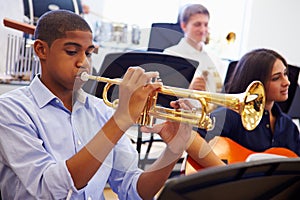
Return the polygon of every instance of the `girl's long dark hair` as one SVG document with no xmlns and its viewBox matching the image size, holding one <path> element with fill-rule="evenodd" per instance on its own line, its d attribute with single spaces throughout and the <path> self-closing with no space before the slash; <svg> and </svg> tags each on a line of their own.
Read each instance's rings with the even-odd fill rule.
<svg viewBox="0 0 300 200">
<path fill-rule="evenodd" d="M 253 81 L 257 80 L 262 82 L 266 86 L 267 82 L 271 75 L 273 66 L 277 58 L 281 60 L 286 67 L 287 65 L 286 60 L 279 54 L 273 50 L 267 49 L 255 49 L 245 54 L 239 61 L 233 72 L 229 81 L 226 85 L 225 92 L 228 93 L 240 93 L 244 92 L 249 84 Z"/>
</svg>

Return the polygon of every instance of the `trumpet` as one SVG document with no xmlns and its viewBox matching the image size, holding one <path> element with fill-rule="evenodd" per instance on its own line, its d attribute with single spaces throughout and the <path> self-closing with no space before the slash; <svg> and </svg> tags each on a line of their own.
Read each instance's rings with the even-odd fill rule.
<svg viewBox="0 0 300 200">
<path fill-rule="evenodd" d="M 155 119 L 163 119 L 180 122 L 187 123 L 193 126 L 208 130 L 212 130 L 215 124 L 215 120 L 210 117 L 210 113 L 208 111 L 208 104 L 211 103 L 228 108 L 240 114 L 242 123 L 245 129 L 250 131 L 256 128 L 262 117 L 265 105 L 265 93 L 263 85 L 260 81 L 252 81 L 247 88 L 245 92 L 237 94 L 209 93 L 211 92 L 186 89 L 169 86 L 163 86 L 153 93 L 154 94 L 149 95 L 146 103 L 141 115 L 136 123 L 140 125 L 151 126 L 153 125 Z M 200 111 L 167 108 L 156 105 L 158 93 L 168 95 L 175 96 L 178 98 L 185 98 L 198 100 L 201 105 Z M 108 100 L 107 95 L 109 89 L 113 84 L 119 85 L 123 79 L 118 78 L 112 79 L 99 76 L 94 76 L 84 72 L 81 75 L 82 81 L 93 80 L 100 82 L 106 82 L 102 95 L 104 103 L 112 108 L 116 108 L 118 105 L 118 98 L 111 102 Z"/>
</svg>

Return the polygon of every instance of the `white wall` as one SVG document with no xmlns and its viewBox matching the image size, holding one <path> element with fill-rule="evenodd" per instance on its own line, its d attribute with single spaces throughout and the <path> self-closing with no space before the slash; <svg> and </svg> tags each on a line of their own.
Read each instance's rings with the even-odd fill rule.
<svg viewBox="0 0 300 200">
<path fill-rule="evenodd" d="M 300 0 L 248 0 L 248 12 L 246 17 L 243 35 L 243 39 L 241 51 L 242 54 L 252 49 L 262 47 L 274 49 L 284 56 L 287 60 L 289 64 L 300 66 L 300 55 L 299 51 L 300 45 L 300 29 L 298 20 L 300 19 L 300 14 L 299 10 L 300 6 Z"/>
<path fill-rule="evenodd" d="M 4 0 L 0 0 L 1 9 L 0 10 L 0 21 L 1 19 L 0 26 L 0 74 L 3 74 L 5 71 L 6 56 L 7 44 L 7 36 L 8 34 L 12 34 L 20 36 L 22 36 L 23 33 L 10 28 L 5 27 L 3 24 L 3 18 L 7 17 L 16 20 L 22 21 L 23 19 L 23 12 L 24 14 L 23 7 L 23 0 L 14 0 L 10 1 Z"/>
<path fill-rule="evenodd" d="M 228 0 L 224 1 L 216 0 L 156 0 L 151 1 L 145 0 L 92 0 L 82 0 L 82 2 L 90 6 L 91 14 L 84 16 L 90 24 L 92 28 L 97 20 L 104 20 L 112 22 L 119 22 L 126 23 L 130 26 L 136 24 L 140 26 L 141 30 L 141 37 L 139 45 L 133 45 L 132 48 L 141 49 L 147 49 L 149 38 L 150 29 L 153 22 L 168 22 L 172 23 L 176 22 L 179 10 L 181 6 L 187 3 L 200 3 L 206 6 L 209 10 L 211 15 L 210 24 L 211 40 L 210 47 L 218 54 L 222 57 L 227 57 L 232 58 L 237 57 L 239 50 L 239 44 L 241 39 L 241 35 L 243 20 L 243 15 L 245 7 L 244 4 L 246 0 Z M 12 18 L 22 20 L 23 9 L 22 0 L 18 0 L 10 1 L 0 0 L 5 8 L 0 12 L 1 17 L 7 17 L 11 16 Z M 1 34 L 1 52 L 0 74 L 5 71 L 6 40 L 5 40 L 7 33 L 3 33 Z M 237 36 L 236 44 L 232 48 L 227 48 L 225 39 L 226 34 L 231 31 L 236 32 Z M 13 31 L 12 29 L 5 28 L 6 30 Z"/>
<path fill-rule="evenodd" d="M 92 24 L 101 17 L 107 20 L 129 23 L 129 25 L 138 24 L 142 29 L 141 44 L 137 48 L 143 49 L 147 48 L 150 28 L 152 22 L 175 22 L 179 7 L 187 3 L 201 3 L 209 9 L 211 16 L 210 25 L 210 31 L 212 34 L 212 39 L 211 48 L 215 50 L 221 57 L 233 59 L 237 59 L 246 52 L 254 48 L 264 47 L 273 48 L 286 57 L 290 64 L 300 65 L 300 57 L 298 53 L 300 30 L 297 26 L 297 20 L 300 19 L 300 13 L 298 10 L 300 7 L 300 0 L 225 0 L 164 0 L 163 2 L 158 0 L 153 1 L 143 0 L 81 0 L 86 4 L 90 5 L 91 11 L 96 14 L 85 15 L 86 19 Z M 0 34 L 1 37 L 0 42 L 0 73 L 5 72 L 6 48 L 6 37 L 9 31 L 22 35 L 19 31 L 4 27 L 2 21 L 3 17 L 9 17 L 16 19 L 22 20 L 23 9 L 22 0 L 14 0 L 12 1 L 0 0 L 1 6 L 0 19 L 1 17 Z M 231 31 L 237 33 L 237 39 L 235 44 L 231 46 L 226 46 L 225 41 L 226 34 Z"/>
</svg>

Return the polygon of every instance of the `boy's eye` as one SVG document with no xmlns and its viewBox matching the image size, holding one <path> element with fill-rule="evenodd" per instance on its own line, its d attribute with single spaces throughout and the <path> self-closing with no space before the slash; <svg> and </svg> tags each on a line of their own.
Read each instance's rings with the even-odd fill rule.
<svg viewBox="0 0 300 200">
<path fill-rule="evenodd" d="M 76 51 L 74 51 L 66 50 L 66 53 L 69 55 L 74 55 L 78 52 Z"/>
<path fill-rule="evenodd" d="M 87 52 L 85 53 L 88 58 L 90 58 L 92 56 L 92 52 Z"/>
</svg>

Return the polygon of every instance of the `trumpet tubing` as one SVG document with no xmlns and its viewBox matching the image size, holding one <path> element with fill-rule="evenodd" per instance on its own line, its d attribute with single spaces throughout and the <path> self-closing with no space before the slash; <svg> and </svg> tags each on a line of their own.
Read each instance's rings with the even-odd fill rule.
<svg viewBox="0 0 300 200">
<path fill-rule="evenodd" d="M 168 86 L 163 86 L 149 96 L 147 102 L 141 115 L 137 122 L 138 124 L 143 125 L 152 126 L 154 118 L 166 119 L 190 124 L 197 127 L 209 130 L 214 127 L 214 120 L 210 118 L 207 107 L 209 102 L 210 103 L 226 107 L 240 114 L 244 128 L 248 130 L 253 130 L 259 123 L 263 114 L 265 103 L 265 92 L 262 83 L 258 81 L 253 81 L 247 88 L 245 92 L 237 94 L 209 93 L 211 92 L 186 89 Z M 201 105 L 200 113 L 195 111 L 177 110 L 156 106 L 157 97 L 158 93 L 168 95 L 175 96 L 178 98 L 185 98 L 198 100 Z M 90 79 L 100 82 L 105 82 L 107 83 L 103 91 L 103 101 L 109 106 L 115 108 L 118 106 L 118 99 L 113 102 L 110 102 L 107 97 L 107 93 L 110 87 L 115 84 L 119 85 L 123 79 L 111 79 L 103 77 L 90 75 L 85 72 L 81 76 L 82 81 L 86 81 Z"/>
<path fill-rule="evenodd" d="M 81 73 L 81 79 L 84 81 L 90 80 L 94 80 L 99 82 L 103 82 L 119 85 L 121 83 L 122 79 L 116 78 L 117 79 L 113 79 L 97 76 L 91 75 L 86 72 L 82 72 L 84 73 Z"/>
</svg>

